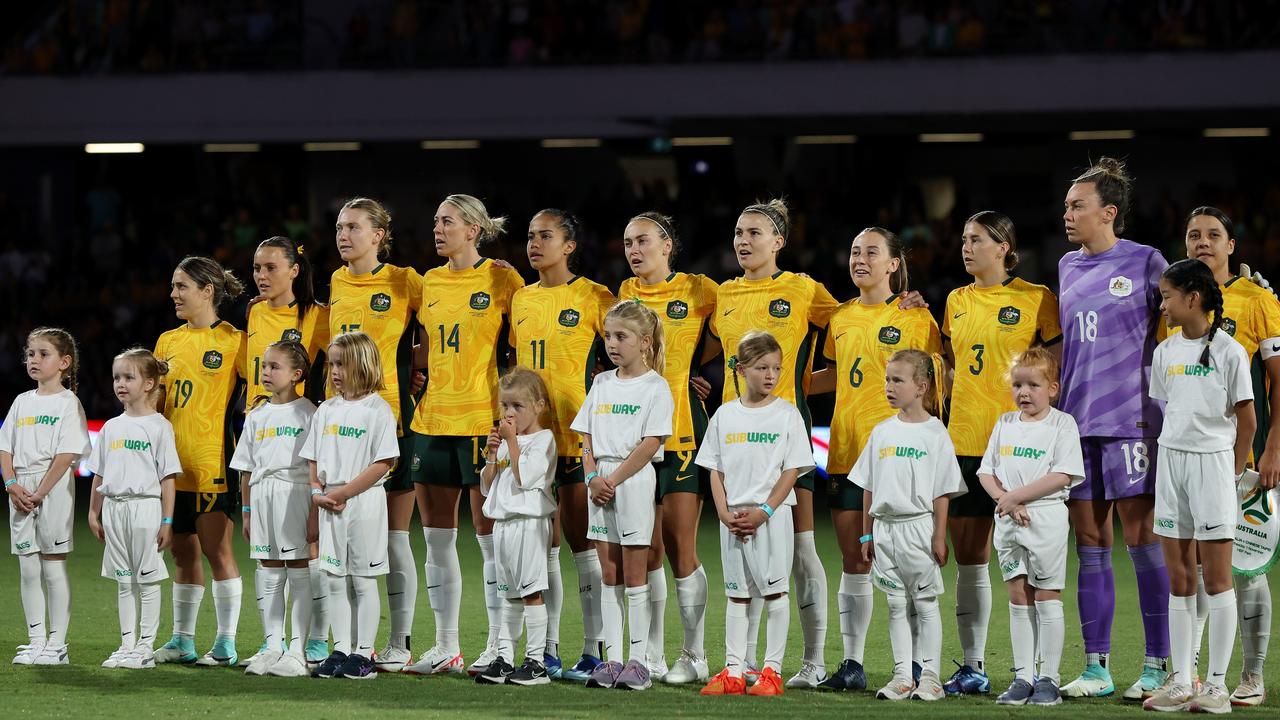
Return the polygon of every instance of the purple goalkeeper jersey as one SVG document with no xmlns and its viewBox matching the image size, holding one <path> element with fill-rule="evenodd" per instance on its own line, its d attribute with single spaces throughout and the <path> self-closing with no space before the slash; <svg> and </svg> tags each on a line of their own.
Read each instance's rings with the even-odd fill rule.
<svg viewBox="0 0 1280 720">
<path fill-rule="evenodd" d="M 1155 438 L 1161 433 L 1162 407 L 1148 395 L 1150 371 L 1160 317 L 1159 277 L 1169 264 L 1156 249 L 1120 238 L 1115 246 L 1095 256 L 1078 250 L 1065 254 L 1059 263 L 1060 317 L 1064 337 L 1060 409 L 1076 418 L 1081 437 Z"/>
</svg>

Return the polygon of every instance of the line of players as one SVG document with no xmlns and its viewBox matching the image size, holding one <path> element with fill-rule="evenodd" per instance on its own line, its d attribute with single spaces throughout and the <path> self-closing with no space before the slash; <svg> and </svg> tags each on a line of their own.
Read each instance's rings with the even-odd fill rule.
<svg viewBox="0 0 1280 720">
<path fill-rule="evenodd" d="M 844 560 L 839 597 L 845 661 L 830 678 L 825 671 L 826 579 L 812 539 L 812 475 L 798 478 L 794 522 L 796 592 L 805 638 L 805 658 L 789 687 L 853 688 L 864 684 L 861 646 L 870 620 L 870 568 L 859 541 L 865 518 L 858 493 L 842 480 L 878 422 L 893 413 L 879 392 L 889 352 L 913 346 L 944 357 L 950 404 L 949 424 L 969 492 L 953 505 L 947 525 L 958 563 L 957 616 L 966 662 L 945 686 L 956 693 L 988 691 L 982 656 L 991 601 L 986 570 L 995 509 L 976 475 L 991 425 L 1011 405 L 1001 379 L 1015 353 L 1035 344 L 1064 345 L 1061 407 L 1077 418 L 1083 439 L 1086 482 L 1071 491 L 1070 512 L 1082 556 L 1079 595 L 1088 658 L 1085 673 L 1062 689 L 1067 696 L 1114 693 L 1106 660 L 1115 593 L 1110 578 L 1110 512 L 1119 512 L 1138 576 L 1149 660 L 1126 697 L 1150 695 L 1167 681 L 1169 574 L 1154 535 L 1154 461 L 1162 408 L 1146 396 L 1148 359 L 1158 330 L 1158 279 L 1166 264 L 1157 251 L 1120 239 L 1130 186 L 1121 166 L 1106 159 L 1071 183 L 1063 213 L 1068 239 L 1082 246 L 1061 261 L 1062 308 L 1049 290 L 1009 276 L 1017 255 L 1012 223 L 997 213 L 978 213 L 964 228 L 964 261 L 976 282 L 951 294 L 940 330 L 913 294 L 898 302 L 908 279 L 900 240 L 889 231 L 872 227 L 853 240 L 849 267 L 860 296 L 840 306 L 820 284 L 777 267 L 790 227 L 784 204 L 749 205 L 735 227 L 734 248 L 744 275 L 718 286 L 706 278 L 671 271 L 678 242 L 669 219 L 652 212 L 635 217 L 624 232 L 625 253 L 635 276 L 619 290 L 659 313 L 673 354 L 665 372 L 676 408 L 658 473 L 662 511 L 649 547 L 646 579 L 653 617 L 661 618 L 666 600 L 663 547 L 673 566 L 685 635 L 681 656 L 668 672 L 657 643 L 646 667 L 673 683 L 707 677 L 701 632 L 707 581 L 695 554 L 696 522 L 708 484 L 692 460 L 705 418 L 698 395 L 708 391 L 695 369 L 758 327 L 775 335 L 783 353 L 778 395 L 792 402 L 807 392 L 837 391 L 830 462 L 833 515 Z M 386 484 L 392 637 L 377 657 L 380 669 L 435 673 L 464 669 L 456 632 L 462 582 L 455 549 L 458 499 L 467 486 L 484 561 L 490 642 L 470 671 L 480 674 L 496 657 L 502 617 L 492 532 L 476 483 L 495 409 L 498 346 L 508 336 L 517 362 L 538 371 L 546 383 L 557 452 L 557 523 L 575 556 L 584 618 L 584 652 L 571 668 L 558 668 L 560 588 L 558 546 L 549 552 L 547 669 L 553 675 L 588 680 L 605 653 L 600 562 L 587 537 L 588 497 L 577 434 L 567 424 L 585 399 L 604 314 L 615 300 L 607 290 L 570 270 L 580 228 L 568 212 L 543 210 L 530 223 L 526 251 L 540 281 L 523 289 L 516 272 L 480 257 L 477 247 L 503 230 L 475 198 L 455 194 L 436 211 L 436 249 L 449 263 L 425 274 L 379 262 L 390 246 L 390 217 L 377 202 L 350 201 L 338 217 L 337 244 L 345 266 L 334 272 L 328 308 L 315 303 L 308 263 L 298 247 L 282 237 L 265 241 L 255 257 L 254 277 L 264 301 L 251 308 L 247 336 L 216 317 L 218 304 L 241 291 L 233 277 L 205 259 L 187 258 L 175 273 L 172 296 L 184 326 L 161 337 L 155 352 L 172 367 L 162 383 L 182 465 L 174 509 L 174 637 L 155 653 L 158 660 L 234 664 L 240 583 L 230 548 L 234 493 L 222 469 L 227 451 L 208 440 L 221 433 L 238 375 L 250 381 L 251 396 L 261 398 L 264 346 L 277 339 L 301 340 L 313 360 L 328 338 L 353 330 L 369 334 L 381 353 L 387 401 L 401 434 L 400 462 Z M 1226 215 L 1201 207 L 1188 219 L 1187 253 L 1209 265 L 1223 290 L 1226 326 L 1273 379 L 1279 365 L 1266 340 L 1280 336 L 1274 298 L 1246 278 L 1234 279 L 1226 265 L 1235 241 Z M 23 561 L 24 602 L 46 584 L 52 615 L 46 637 L 43 610 L 18 661 L 65 661 L 65 619 L 58 623 L 60 545 L 18 545 L 13 552 L 40 562 Z M 437 622 L 436 644 L 415 663 L 407 653 L 418 579 L 406 535 L 415 492 L 427 539 L 426 585 Z M 1264 580 L 1240 591 L 1247 663 L 1238 701 L 1259 701 L 1270 605 Z M 193 649 L 194 621 L 204 590 L 200 553 L 210 561 L 219 631 L 212 650 L 199 658 Z M 4 467 L 7 488 L 18 511 L 46 501 L 60 475 Z M 324 643 L 326 580 L 314 560 L 309 574 L 316 602 L 307 646 Z M 428 371 L 426 394 L 415 409 L 401 380 L 409 358 Z M 1259 433 L 1262 483 L 1275 483 L 1277 458 L 1270 434 Z M 754 640 L 764 603 L 751 603 L 745 663 L 755 668 Z M 808 375 L 820 329 L 826 329 L 827 370 Z M 406 332 L 415 313 L 422 328 L 419 344 L 410 350 Z M 1203 583 L 1221 594 L 1221 578 Z M 1188 580 L 1175 573 L 1175 592 Z M 726 382 L 724 400 L 737 395 Z"/>
</svg>

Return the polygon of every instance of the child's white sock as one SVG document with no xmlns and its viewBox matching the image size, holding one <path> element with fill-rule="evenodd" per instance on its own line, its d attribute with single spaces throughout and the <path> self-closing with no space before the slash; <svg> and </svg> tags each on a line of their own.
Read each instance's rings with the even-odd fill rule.
<svg viewBox="0 0 1280 720">
<path fill-rule="evenodd" d="M 42 573 L 47 594 L 47 606 L 49 618 L 48 635 L 48 645 L 58 647 L 66 644 L 66 640 L 71 608 L 71 602 L 66 561 L 62 560 L 41 560 Z"/>
<path fill-rule="evenodd" d="M 766 606 L 768 617 L 766 632 L 765 667 L 769 667 L 781 675 L 789 628 L 790 616 L 789 596 L 785 594 L 778 598 L 766 601 Z"/>
<path fill-rule="evenodd" d="M 496 646 L 501 621 L 503 600 L 499 595 L 497 587 L 497 570 L 495 557 L 494 538 L 492 534 L 475 536 L 481 551 L 483 565 L 482 572 L 484 583 L 484 596 L 488 625 L 488 636 L 486 642 L 486 647 Z"/>
<path fill-rule="evenodd" d="M 1060 684 L 1060 663 L 1064 644 L 1065 630 L 1064 608 L 1061 600 L 1050 600 L 1048 601 L 1036 601 L 1035 605 L 1039 629 L 1038 635 L 1040 668 L 1039 675 L 1051 679 L 1056 685 Z"/>
<path fill-rule="evenodd" d="M 42 578 L 41 560 L 38 554 L 32 553 L 18 556 L 20 572 L 20 595 L 28 630 L 29 643 L 33 645 L 44 645 L 46 641 L 46 599 L 41 582 Z"/>
</svg>

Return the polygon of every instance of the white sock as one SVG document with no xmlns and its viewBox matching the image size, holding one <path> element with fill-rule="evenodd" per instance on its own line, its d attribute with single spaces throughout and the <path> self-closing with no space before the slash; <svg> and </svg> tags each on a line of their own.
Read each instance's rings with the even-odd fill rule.
<svg viewBox="0 0 1280 720">
<path fill-rule="evenodd" d="M 1040 676 L 1050 678 L 1056 685 L 1060 684 L 1060 662 L 1064 645 L 1065 631 L 1064 606 L 1061 600 L 1051 600 L 1047 601 L 1036 601 L 1036 613 L 1038 618 L 1039 632 L 1038 636 L 1039 646 Z"/>
<path fill-rule="evenodd" d="M 616 586 L 604 585 L 600 596 L 601 600 L 601 614 L 603 621 L 605 634 L 603 660 L 624 663 L 626 660 L 623 642 L 623 633 L 624 621 L 623 616 L 624 594 L 624 586 L 620 585 Z"/>
<path fill-rule="evenodd" d="M 20 572 L 20 594 L 28 630 L 29 643 L 35 645 L 44 645 L 46 641 L 46 600 L 41 581 L 42 576 L 41 561 L 37 553 L 18 556 Z"/>
<path fill-rule="evenodd" d="M 1267 654 L 1272 618 L 1271 594 L 1266 574 L 1247 578 L 1237 576 L 1237 590 L 1242 651 L 1243 671 L 1261 676 Z"/>
<path fill-rule="evenodd" d="M 540 663 L 544 661 L 542 648 L 546 646 L 547 622 L 547 610 L 545 604 L 524 606 L 524 614 L 526 629 L 526 658 L 535 660 Z"/>
<path fill-rule="evenodd" d="M 872 588 L 869 574 L 858 574 L 842 573 L 841 581 L 837 597 L 840 627 L 843 642 L 844 658 L 851 659 L 860 664 L 864 661 L 865 645 L 873 610 Z"/>
<path fill-rule="evenodd" d="M 305 641 L 311 626 L 312 606 L 310 568 L 286 568 L 286 577 L 292 598 L 290 631 L 289 652 L 300 655 L 305 654 Z"/>
<path fill-rule="evenodd" d="M 1035 636 L 1028 606 L 1009 603 L 1010 634 L 1012 647 L 1013 663 L 1012 671 L 1015 678 L 1031 683 L 1036 673 L 1036 651 Z"/>
<path fill-rule="evenodd" d="M 958 565 L 956 593 L 956 617 L 965 664 L 980 672 L 985 672 L 985 649 L 992 606 L 992 591 L 988 565 L 984 564 Z"/>
<path fill-rule="evenodd" d="M 299 600 L 307 597 L 311 597 L 311 617 L 310 626 L 307 630 L 307 639 L 327 642 L 329 635 L 328 606 L 328 585 L 327 574 L 320 569 L 318 560 L 310 560 L 308 564 L 308 571 L 310 582 L 310 595 L 298 595 Z"/>
<path fill-rule="evenodd" d="M 1171 664 L 1175 681 L 1189 685 L 1194 681 L 1193 655 L 1195 596 L 1178 596 L 1170 594 L 1168 618 L 1170 636 Z"/>
<path fill-rule="evenodd" d="M 913 657 L 913 635 L 910 623 L 907 618 L 907 599 L 904 595 L 886 594 L 889 614 L 889 630 L 892 653 L 895 665 L 894 670 L 894 677 L 911 678 L 911 665 Z"/>
<path fill-rule="evenodd" d="M 232 638 L 236 636 L 241 607 L 242 593 L 242 581 L 240 577 L 223 580 L 213 580 L 212 587 L 217 625 L 217 635 L 221 637 Z"/>
<path fill-rule="evenodd" d="M 285 588 L 287 573 L 284 567 L 258 567 L 255 574 L 255 585 L 261 584 L 262 600 L 260 604 L 265 640 L 268 649 L 273 652 L 279 650 L 284 636 L 285 624 Z"/>
<path fill-rule="evenodd" d="M 1035 605 L 1027 606 L 1029 618 L 1032 626 L 1032 635 L 1035 648 L 1035 664 L 1034 668 L 1038 675 L 1038 671 L 1041 661 L 1041 655 L 1039 635 L 1039 620 Z"/>
<path fill-rule="evenodd" d="M 785 594 L 778 598 L 766 601 L 766 606 L 768 617 L 766 629 L 766 640 L 764 666 L 771 668 L 781 675 L 789 628 L 790 616 L 789 596 Z"/>
<path fill-rule="evenodd" d="M 367 658 L 372 658 L 377 637 L 380 619 L 381 600 L 376 577 L 348 576 L 353 589 L 356 620 L 356 645 L 354 652 Z"/>
<path fill-rule="evenodd" d="M 499 597 L 497 586 L 497 570 L 495 556 L 493 534 L 487 535 L 476 535 L 483 559 L 482 573 L 484 582 L 484 598 L 488 623 L 488 630 L 487 647 L 495 646 L 497 642 L 502 613 L 503 599 Z"/>
<path fill-rule="evenodd" d="M 514 664 L 514 648 L 519 637 L 524 616 L 525 608 L 521 599 L 506 598 L 501 610 L 499 633 L 496 648 L 500 657 L 509 663 Z"/>
<path fill-rule="evenodd" d="M 117 587 L 117 602 L 121 641 L 120 647 L 127 650 L 133 648 L 137 641 L 136 631 L 137 619 L 137 586 L 132 582 L 118 582 Z"/>
<path fill-rule="evenodd" d="M 813 530 L 794 534 L 794 569 L 799 615 L 804 637 L 804 660 L 825 668 L 825 644 L 828 609 L 828 586 L 824 568 L 816 549 Z"/>
<path fill-rule="evenodd" d="M 56 647 L 65 646 L 71 608 L 71 602 L 66 562 L 62 560 L 41 560 L 42 574 L 47 594 L 48 628 L 48 645 Z"/>
<path fill-rule="evenodd" d="M 329 575 L 327 579 L 329 587 L 328 604 L 328 610 L 333 638 L 333 651 L 348 654 L 352 654 L 352 614 L 353 600 L 346 577 Z"/>
<path fill-rule="evenodd" d="M 559 657 L 560 623 L 564 594 L 563 581 L 559 557 L 560 551 L 560 546 L 551 546 L 548 552 L 548 589 L 543 593 L 547 616 L 546 648 L 544 652 L 554 657 Z"/>
<path fill-rule="evenodd" d="M 255 606 L 259 614 L 259 618 L 262 623 L 264 635 L 264 640 L 268 630 L 266 605 L 267 595 L 265 587 L 266 583 L 266 576 L 263 574 L 264 566 L 260 560 L 256 560 L 253 574 L 253 578 L 255 595 Z"/>
<path fill-rule="evenodd" d="M 942 628 L 939 605 L 937 597 L 915 598 L 915 604 L 918 618 L 917 623 L 919 634 L 918 645 L 923 656 L 920 660 L 924 672 L 932 672 L 936 677 L 940 677 L 941 667 L 942 639 Z"/>
<path fill-rule="evenodd" d="M 578 574 L 579 594 L 583 619 L 584 645 L 583 653 L 593 655 L 600 652 L 599 645 L 609 630 L 603 619 L 602 578 L 602 571 L 597 553 L 593 548 L 573 555 Z M 621 639 L 621 627 L 617 629 L 619 642 Z M 622 651 L 619 644 L 618 652 Z"/>
<path fill-rule="evenodd" d="M 174 634 L 190 639 L 194 638 L 199 609 L 206 589 L 202 585 L 182 584 L 175 583 L 172 590 L 173 600 Z"/>
<path fill-rule="evenodd" d="M 456 549 L 457 530 L 445 528 L 424 528 L 427 558 L 425 566 L 426 588 L 436 622 L 436 636 L 435 643 L 451 656 L 459 653 L 458 629 L 459 613 L 462 595 L 462 577 Z"/>
<path fill-rule="evenodd" d="M 647 653 L 656 660 L 665 658 L 665 613 L 668 596 L 668 590 L 664 568 L 659 568 L 648 572 L 647 576 L 650 606 L 649 611 L 649 625 L 647 647 Z"/>
<path fill-rule="evenodd" d="M 650 591 L 647 585 L 633 587 L 625 587 L 625 593 L 628 610 L 627 624 L 629 633 L 629 642 L 628 659 L 639 662 L 647 667 L 648 655 L 648 644 L 651 620 Z"/>
<path fill-rule="evenodd" d="M 677 603 L 679 607 L 684 633 L 683 649 L 697 658 L 705 658 L 705 615 L 708 593 L 708 582 L 704 568 L 700 566 L 686 578 L 675 578 Z"/>
<path fill-rule="evenodd" d="M 162 601 L 161 587 L 157 582 L 138 586 L 138 594 L 140 598 L 140 614 L 138 639 L 136 646 L 151 650 L 155 643 L 159 625 Z"/>
<path fill-rule="evenodd" d="M 923 651 L 921 645 L 921 634 L 919 626 L 919 616 L 914 599 L 909 597 L 907 598 L 907 621 L 912 634 L 912 659 L 915 663 L 919 663 L 923 657 Z"/>
<path fill-rule="evenodd" d="M 1203 648 L 1204 633 L 1209 614 L 1209 596 L 1205 588 L 1202 565 L 1196 564 L 1197 579 L 1194 634 L 1193 639 L 1193 667 L 1198 674 L 1200 663 L 1200 655 Z"/>
<path fill-rule="evenodd" d="M 761 620 L 765 605 L 763 598 L 753 597 L 747 605 L 748 625 L 747 637 L 743 659 L 747 667 L 759 669 L 758 656 L 758 639 Z"/>
<path fill-rule="evenodd" d="M 386 581 L 388 605 L 390 612 L 390 627 L 389 644 L 395 648 L 409 649 L 417 598 L 417 569 L 407 530 L 389 530 L 388 535 L 388 573 Z"/>
<path fill-rule="evenodd" d="M 1237 628 L 1237 599 L 1234 589 L 1230 588 L 1225 591 L 1209 597 L 1209 663 L 1205 683 L 1210 686 L 1223 686 L 1234 647 Z"/>
<path fill-rule="evenodd" d="M 745 656 L 748 637 L 748 612 L 749 604 L 734 602 L 731 598 L 726 604 L 725 619 L 726 629 L 725 633 L 726 667 L 731 677 L 742 678 L 748 664 Z"/>
</svg>

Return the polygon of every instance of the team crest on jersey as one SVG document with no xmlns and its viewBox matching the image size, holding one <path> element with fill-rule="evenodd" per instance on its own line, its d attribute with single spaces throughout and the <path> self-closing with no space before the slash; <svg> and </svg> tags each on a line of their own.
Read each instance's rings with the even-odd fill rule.
<svg viewBox="0 0 1280 720">
<path fill-rule="evenodd" d="M 769 312 L 773 317 L 782 318 L 789 317 L 791 310 L 791 306 L 790 302 L 784 299 L 775 299 L 769 303 Z"/>
<path fill-rule="evenodd" d="M 469 304 L 472 310 L 484 310 L 490 307 L 491 301 L 490 295 L 482 291 L 471 294 Z"/>
<path fill-rule="evenodd" d="M 1013 306 L 1007 306 L 1001 308 L 998 313 L 997 319 L 1000 324 L 1009 325 L 1017 325 L 1020 321 L 1020 310 Z"/>
<path fill-rule="evenodd" d="M 562 310 L 558 318 L 559 324 L 565 327 L 576 327 L 580 321 L 580 313 L 576 310 L 571 308 Z"/>
<path fill-rule="evenodd" d="M 893 326 L 885 326 L 880 329 L 878 337 L 881 343 L 891 345 L 895 345 L 899 343 L 901 338 L 901 330 Z"/>
<path fill-rule="evenodd" d="M 1230 335 L 1234 337 L 1237 329 L 1237 322 L 1231 318 L 1223 316 L 1221 326 L 1224 331 L 1225 331 Z"/>
<path fill-rule="evenodd" d="M 666 315 L 672 319 L 683 319 L 687 318 L 688 312 L 688 304 L 680 300 L 673 300 L 667 304 Z"/>
<path fill-rule="evenodd" d="M 1125 276 L 1117 276 L 1110 279 L 1108 289 L 1111 294 L 1116 297 L 1128 297 L 1133 291 L 1133 281 Z"/>
<path fill-rule="evenodd" d="M 391 308 L 392 300 L 389 295 L 383 293 L 379 293 L 372 296 L 370 302 L 371 309 L 378 312 L 386 312 Z"/>
<path fill-rule="evenodd" d="M 301 343 L 302 341 L 302 334 L 298 329 L 290 328 L 284 331 L 280 339 L 282 341 L 289 341 Z"/>
<path fill-rule="evenodd" d="M 203 355 L 202 362 L 204 366 L 209 369 L 219 369 L 221 366 L 223 361 L 223 357 L 221 353 L 215 350 L 209 350 Z"/>
</svg>

